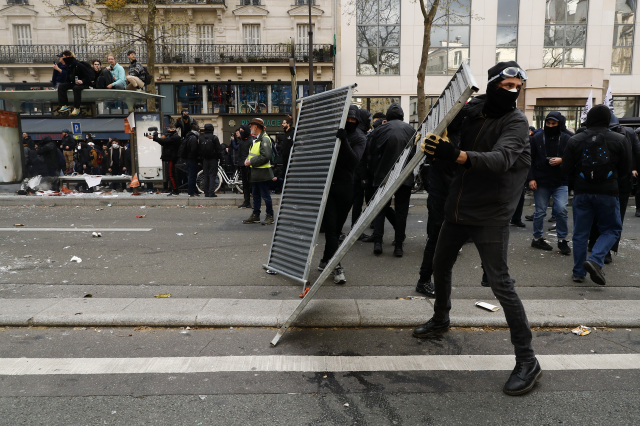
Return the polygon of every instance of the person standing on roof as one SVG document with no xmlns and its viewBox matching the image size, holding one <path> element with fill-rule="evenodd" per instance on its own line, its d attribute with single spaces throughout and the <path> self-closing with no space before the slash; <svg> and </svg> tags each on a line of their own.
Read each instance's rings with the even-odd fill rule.
<svg viewBox="0 0 640 426">
<path fill-rule="evenodd" d="M 515 105 L 527 75 L 515 61 L 499 63 L 489 69 L 486 94 L 475 97 L 464 106 L 460 114 L 459 126 L 447 129 L 451 135 L 459 132 L 460 142 L 459 148 L 438 135 L 427 134 L 421 148 L 427 155 L 437 160 L 458 163 L 445 205 L 445 219 L 440 232 L 433 261 L 435 295 L 434 312 L 431 320 L 413 330 L 413 336 L 419 338 L 429 337 L 449 330 L 449 313 L 451 309 L 452 271 L 461 247 L 471 238 L 477 248 L 492 291 L 502 307 L 509 327 L 516 358 L 516 365 L 502 391 L 508 395 L 521 395 L 530 391 L 543 374 L 532 347 L 532 334 L 523 305 L 514 288 L 514 283 L 509 274 L 507 258 L 509 247 L 509 223 L 518 203 L 531 161 L 527 118 Z"/>
<path fill-rule="evenodd" d="M 265 201 L 266 215 L 263 224 L 274 224 L 274 214 L 270 192 L 270 183 L 274 177 L 271 165 L 272 153 L 272 142 L 265 130 L 264 120 L 258 118 L 253 118 L 249 124 L 251 133 L 254 139 L 247 158 L 244 162 L 244 165 L 251 168 L 251 183 L 253 191 L 253 210 L 252 215 L 247 219 L 242 222 L 246 224 L 260 223 L 261 205 L 261 200 Z"/>
</svg>

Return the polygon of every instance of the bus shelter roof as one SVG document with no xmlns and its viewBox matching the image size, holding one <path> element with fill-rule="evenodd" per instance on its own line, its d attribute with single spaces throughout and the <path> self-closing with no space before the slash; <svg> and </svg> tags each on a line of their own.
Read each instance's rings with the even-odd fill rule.
<svg viewBox="0 0 640 426">
<path fill-rule="evenodd" d="M 82 91 L 82 102 L 110 102 L 121 101 L 126 102 L 131 110 L 135 103 L 145 101 L 149 99 L 162 99 L 164 96 L 133 90 L 99 89 L 86 89 Z M 12 103 L 15 111 L 20 111 L 20 103 L 25 102 L 57 102 L 58 98 L 58 93 L 54 90 L 27 90 L 25 91 L 0 91 L 0 100 L 4 100 Z M 73 90 L 68 90 L 68 97 L 70 104 L 73 100 Z"/>
</svg>

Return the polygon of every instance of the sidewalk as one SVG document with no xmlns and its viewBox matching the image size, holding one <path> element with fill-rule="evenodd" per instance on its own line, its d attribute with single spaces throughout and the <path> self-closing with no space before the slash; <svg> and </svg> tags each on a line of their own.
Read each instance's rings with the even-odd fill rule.
<svg viewBox="0 0 640 426">
<path fill-rule="evenodd" d="M 188 299 L 172 298 L 160 299 L 120 298 L 84 299 L 0 299 L 0 326 L 41 326 L 60 327 L 119 326 L 125 327 L 146 326 L 171 327 L 195 326 L 210 327 L 280 327 L 297 306 L 299 300 L 213 299 Z M 413 327 L 425 322 L 433 312 L 430 300 L 357 300 L 353 299 L 331 300 L 311 300 L 294 325 L 298 327 Z M 617 327 L 640 327 L 640 300 L 586 300 L 582 301 L 560 300 L 524 300 L 524 304 L 531 327 L 574 327 L 579 325 Z M 490 312 L 475 306 L 475 300 L 467 299 L 452 300 L 451 327 L 508 327 L 502 310 Z"/>
</svg>

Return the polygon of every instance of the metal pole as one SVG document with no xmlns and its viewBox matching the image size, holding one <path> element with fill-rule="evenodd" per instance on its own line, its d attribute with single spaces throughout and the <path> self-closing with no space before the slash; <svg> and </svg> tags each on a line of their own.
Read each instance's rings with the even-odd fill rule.
<svg viewBox="0 0 640 426">
<path fill-rule="evenodd" d="M 292 126 L 296 128 L 297 116 L 297 86 L 296 63 L 295 41 L 294 37 L 291 37 L 291 55 L 290 62 L 291 84 L 291 114 L 293 121 Z"/>
<path fill-rule="evenodd" d="M 312 15 L 312 0 L 308 0 L 309 10 L 309 49 L 308 53 L 309 63 L 309 90 L 308 94 L 310 96 L 314 94 L 313 75 L 313 38 Z"/>
</svg>

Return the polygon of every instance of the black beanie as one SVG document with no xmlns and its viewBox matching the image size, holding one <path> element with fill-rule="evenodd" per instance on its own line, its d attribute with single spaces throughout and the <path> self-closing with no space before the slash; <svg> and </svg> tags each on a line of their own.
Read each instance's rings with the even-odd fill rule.
<svg viewBox="0 0 640 426">
<path fill-rule="evenodd" d="M 590 109 L 587 115 L 586 124 L 586 128 L 597 127 L 609 127 L 610 122 L 611 118 L 611 112 L 608 106 L 602 105 L 597 105 Z"/>
<path fill-rule="evenodd" d="M 507 62 L 500 62 L 488 70 L 488 78 L 489 80 L 494 77 L 498 75 L 505 69 L 511 67 L 515 67 L 520 68 L 520 66 L 514 61 L 509 61 Z"/>
</svg>

